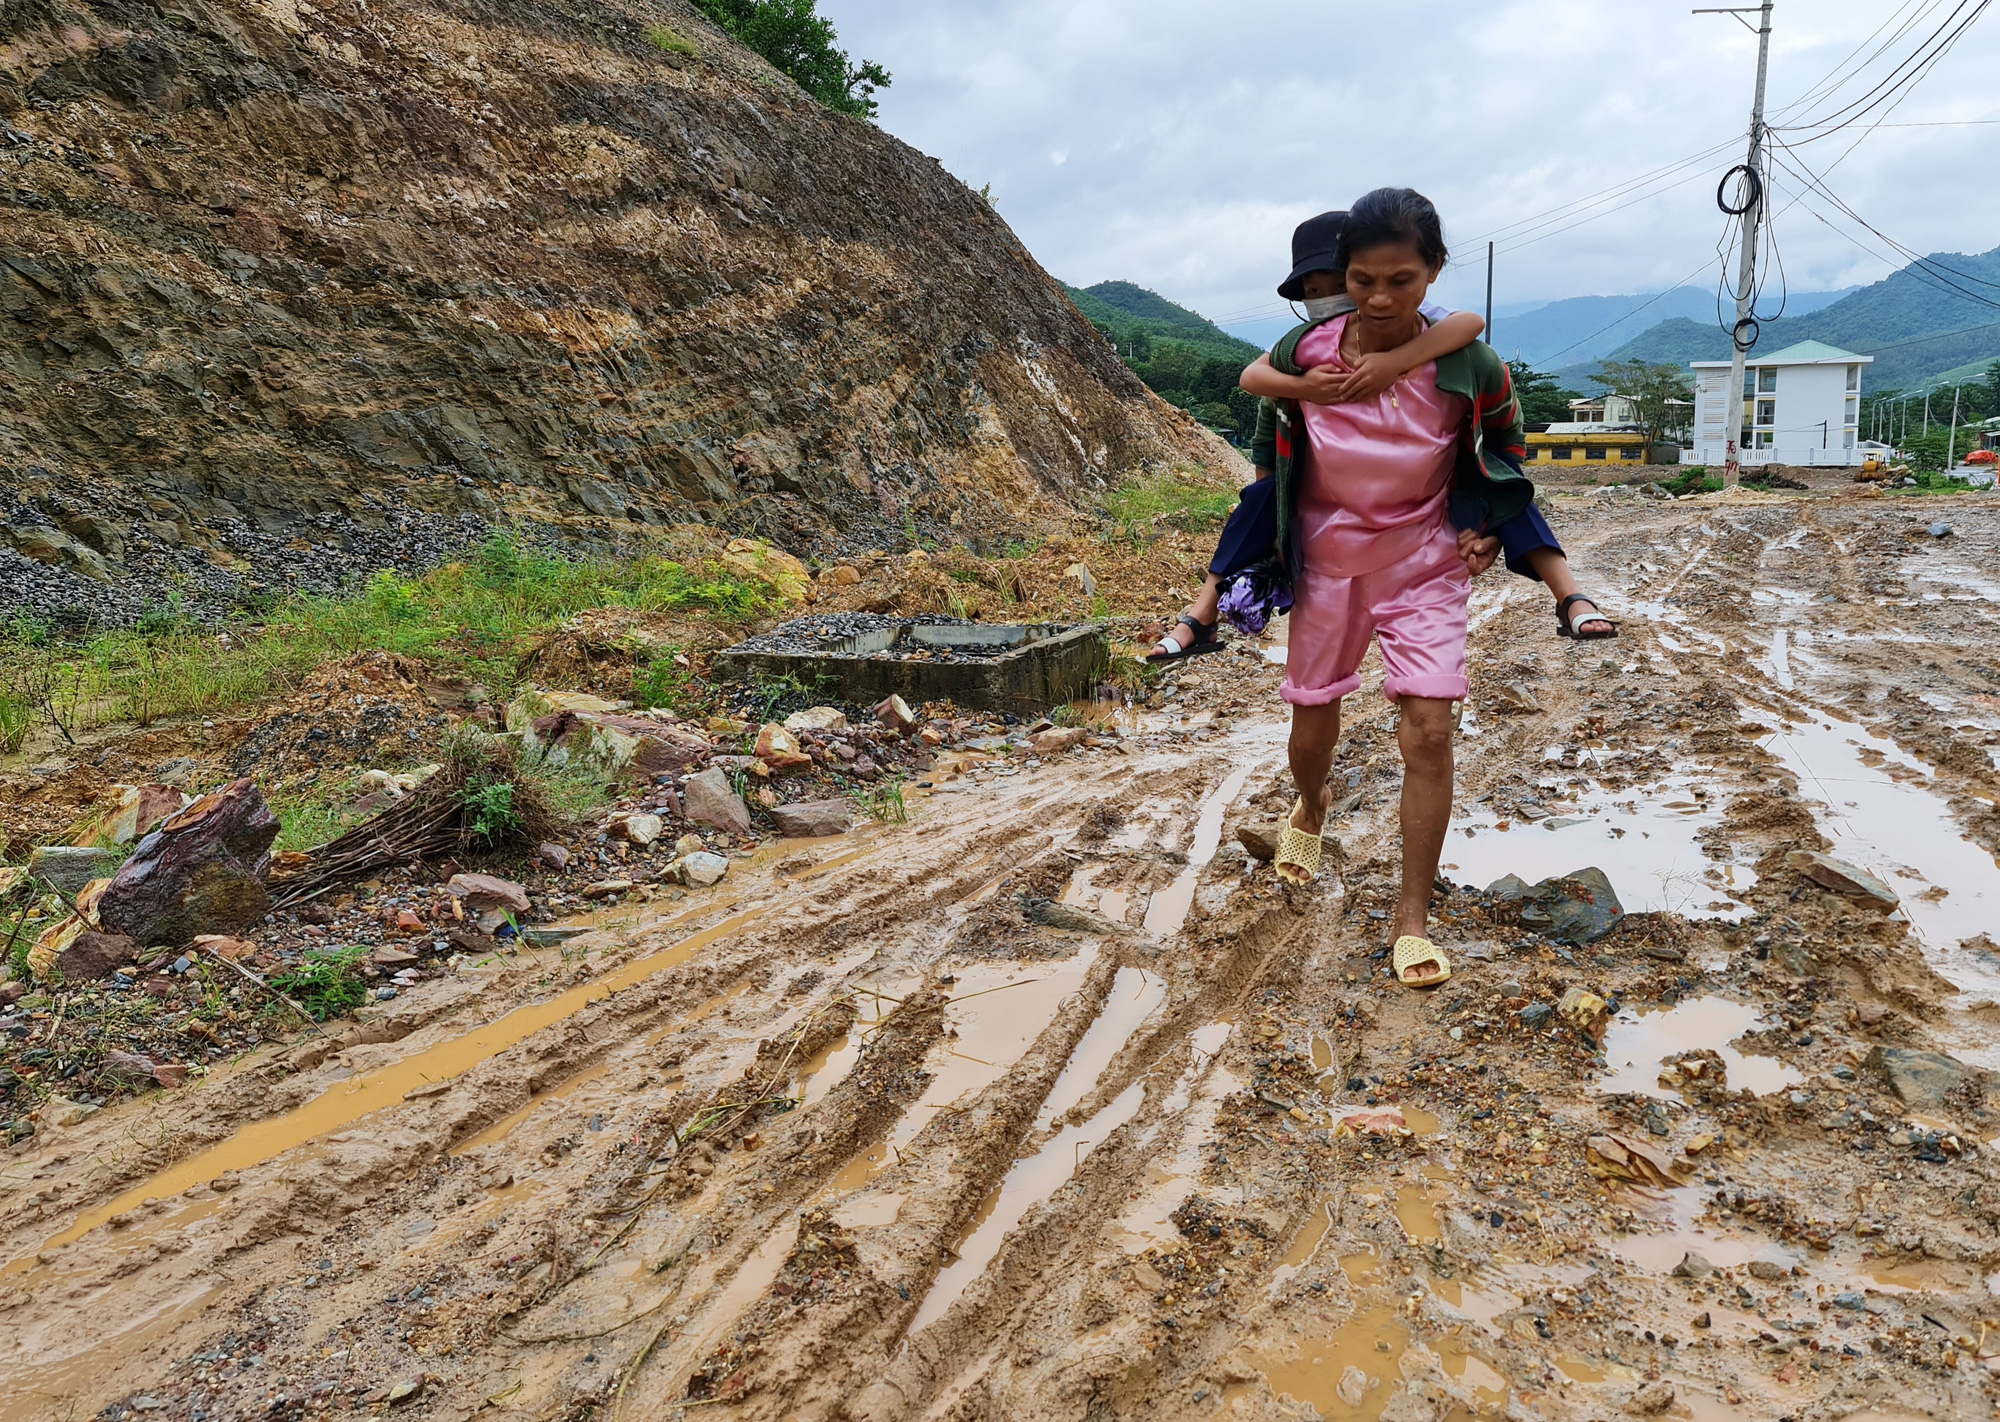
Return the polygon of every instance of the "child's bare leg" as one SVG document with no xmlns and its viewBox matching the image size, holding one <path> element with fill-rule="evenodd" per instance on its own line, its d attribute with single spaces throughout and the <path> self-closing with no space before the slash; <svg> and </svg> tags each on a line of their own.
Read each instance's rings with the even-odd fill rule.
<svg viewBox="0 0 2000 1422">
<path fill-rule="evenodd" d="M 1405 765 L 1401 807 L 1403 850 L 1402 889 L 1394 923 L 1394 936 L 1428 937 L 1429 908 L 1451 811 L 1454 769 L 1453 731 L 1449 700 L 1405 696 L 1400 699 L 1399 744 Z M 1439 972 L 1435 964 L 1426 964 L 1418 982 Z"/>
<path fill-rule="evenodd" d="M 1340 702 L 1336 700 L 1321 706 L 1295 705 L 1288 752 L 1291 771 L 1303 808 L 1294 812 L 1291 823 L 1308 835 L 1321 834 L 1331 801 L 1327 780 L 1339 740 Z"/>
<path fill-rule="evenodd" d="M 1187 614 L 1205 625 L 1214 623 L 1218 614 L 1221 580 L 1216 574 L 1210 573 L 1199 592 L 1186 610 Z M 1183 648 L 1191 646 L 1194 640 L 1195 632 L 1184 623 L 1177 623 L 1165 635 Z"/>
<path fill-rule="evenodd" d="M 1579 585 L 1564 554 L 1552 549 L 1540 548 L 1526 554 L 1526 560 L 1549 589 L 1560 607 L 1562 600 L 1580 592 Z M 1602 610 L 1587 597 L 1572 606 L 1570 614 L 1573 631 L 1580 633 L 1613 630 L 1609 620 L 1600 615 Z"/>
</svg>

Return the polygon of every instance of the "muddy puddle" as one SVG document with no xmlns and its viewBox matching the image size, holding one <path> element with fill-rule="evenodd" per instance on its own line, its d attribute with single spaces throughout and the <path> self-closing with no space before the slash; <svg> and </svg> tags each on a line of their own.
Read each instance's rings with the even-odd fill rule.
<svg viewBox="0 0 2000 1422">
<path fill-rule="evenodd" d="M 997 1255 L 1007 1235 L 1032 1210 L 1068 1181 L 1094 1148 L 1132 1119 L 1143 1099 L 1144 1079 L 1134 1081 L 1116 1099 L 1086 1120 L 1068 1123 L 1032 1154 L 1014 1163 L 1000 1185 L 983 1203 L 969 1234 L 957 1245 L 957 1257 L 936 1279 L 909 1330 L 914 1335 L 942 1317 Z M 1045 1101 L 1029 1133 L 1031 1138 L 1070 1115 L 1118 1054 L 1166 998 L 1168 984 L 1152 974 L 1132 967 L 1119 970 L 1102 1010 L 1078 1044 Z"/>
<path fill-rule="evenodd" d="M 1399 1394 L 1402 1355 L 1414 1344 L 1412 1330 L 1398 1307 L 1372 1304 L 1335 1323 L 1323 1311 L 1298 1322 L 1298 1331 L 1244 1351 L 1243 1360 L 1263 1373 L 1272 1391 L 1310 1407 L 1329 1422 L 1380 1418 Z M 1471 1396 L 1480 1413 L 1504 1407 L 1511 1387 L 1505 1375 L 1465 1336 L 1446 1335 L 1429 1341 L 1427 1347 L 1453 1383 Z M 1222 1393 L 1225 1408 L 1255 1388 L 1254 1384 L 1233 1384 Z M 1453 1418 L 1471 1414 L 1456 1407 Z"/>
<path fill-rule="evenodd" d="M 1626 912 L 1667 912 L 1689 917 L 1739 921 L 1753 912 L 1739 897 L 1758 881 L 1754 869 L 1708 855 L 1699 836 L 1722 822 L 1722 810 L 1692 776 L 1679 775 L 1630 791 L 1612 793 L 1594 783 L 1544 777 L 1540 819 L 1498 814 L 1483 806 L 1453 819 L 1440 869 L 1459 883 L 1483 889 L 1510 873 L 1531 884 L 1591 866 L 1605 872 Z"/>
<path fill-rule="evenodd" d="M 594 980 L 537 1003 L 516 1008 L 490 1023 L 376 1071 L 340 1081 L 301 1108 L 245 1127 L 224 1141 L 170 1167 L 102 1205 L 90 1209 L 43 1245 L 44 1251 L 62 1246 L 152 1197 L 173 1197 L 226 1173 L 252 1169 L 386 1107 L 399 1104 L 414 1092 L 435 1089 L 533 1035 L 616 993 L 680 965 L 704 949 L 740 931 L 760 917 L 763 910 L 750 908 L 658 952 L 635 959 Z M 18 1257 L 0 1269 L 0 1278 L 33 1268 L 34 1256 Z M 176 1224 L 172 1215 L 150 1220 L 155 1230 Z"/>
<path fill-rule="evenodd" d="M 1195 1188 L 1203 1158 L 1203 1145 L 1212 1130 L 1222 1103 L 1242 1087 L 1242 1080 L 1214 1062 L 1233 1029 L 1234 1020 L 1225 1017 L 1190 1033 L 1190 1061 L 1162 1102 L 1161 1119 L 1142 1143 L 1152 1157 L 1132 1202 L 1117 1222 L 1113 1233 L 1127 1252 L 1138 1253 L 1154 1247 L 1170 1248 L 1181 1240 L 1171 1215 Z"/>
<path fill-rule="evenodd" d="M 1759 743 L 1797 775 L 1801 795 L 1815 805 L 1820 829 L 1832 843 L 1831 853 L 1877 875 L 1895 890 L 1933 968 L 1962 991 L 1989 1000 L 2000 1000 L 2000 964 L 1989 951 L 1967 945 L 1967 940 L 1994 933 L 2000 921 L 2000 862 L 1961 832 L 1947 803 L 1930 788 L 1930 768 L 1889 741 L 1849 721 L 1815 714 L 1774 729 Z"/>
<path fill-rule="evenodd" d="M 1801 1072 L 1772 1057 L 1741 1054 L 1731 1043 L 1746 1033 L 1769 1025 L 1759 1009 L 1719 997 L 1703 997 L 1647 1012 L 1621 1011 L 1607 1029 L 1603 1050 L 1610 1070 L 1597 1081 L 1595 1089 L 1604 1094 L 1627 1093 L 1667 1100 L 1682 1100 L 1679 1092 L 1658 1084 L 1664 1061 L 1706 1049 L 1718 1053 L 1726 1066 L 1728 1087 L 1733 1091 L 1750 1090 L 1760 1097 L 1787 1089 L 1804 1081 Z"/>
</svg>

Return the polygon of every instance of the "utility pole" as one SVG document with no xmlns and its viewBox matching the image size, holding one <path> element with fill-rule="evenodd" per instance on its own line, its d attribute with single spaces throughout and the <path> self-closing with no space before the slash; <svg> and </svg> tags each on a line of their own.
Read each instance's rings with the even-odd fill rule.
<svg viewBox="0 0 2000 1422">
<path fill-rule="evenodd" d="M 1485 340 L 1490 347 L 1493 343 L 1493 298 L 1494 282 L 1495 242 L 1489 240 L 1488 266 L 1486 290 L 1485 325 Z"/>
<path fill-rule="evenodd" d="M 1736 323 L 1732 332 L 1732 367 L 1728 391 L 1730 422 L 1724 477 L 1725 487 L 1736 487 L 1740 478 L 1739 442 L 1742 424 L 1741 409 L 1747 352 L 1755 340 L 1753 318 L 1758 237 L 1768 198 L 1764 166 L 1764 113 L 1774 0 L 1764 0 L 1760 6 L 1694 10 L 1693 14 L 1727 13 L 1749 28 L 1745 14 L 1759 14 L 1759 54 L 1746 165 L 1746 205 L 1741 214 L 1743 229 L 1736 287 Z M 1754 394 L 1752 427 L 1754 432 Z"/>
<path fill-rule="evenodd" d="M 1955 438 L 1959 415 L 1961 387 L 1955 385 L 1951 431 L 1948 446 L 1948 453 L 1946 467 L 1947 472 L 1955 463 Z"/>
<path fill-rule="evenodd" d="M 1927 438 L 1930 427 L 1930 392 L 1927 388 L 1924 394 L 1924 409 L 1922 434 Z"/>
</svg>

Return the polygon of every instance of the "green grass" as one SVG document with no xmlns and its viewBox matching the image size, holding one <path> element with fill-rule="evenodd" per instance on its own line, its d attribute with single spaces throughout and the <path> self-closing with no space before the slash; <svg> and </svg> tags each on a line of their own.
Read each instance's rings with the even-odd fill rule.
<svg viewBox="0 0 2000 1422">
<path fill-rule="evenodd" d="M 785 600 L 775 585 L 722 567 L 650 557 L 627 561 L 559 559 L 528 551 L 498 534 L 472 555 L 414 579 L 381 571 L 352 593 L 336 597 L 297 597 L 277 604 L 259 624 L 241 623 L 218 637 L 173 612 L 146 619 L 143 628 L 106 632 L 76 644 L 57 641 L 43 627 L 15 621 L 0 630 L 0 750 L 21 731 L 22 709 L 64 737 L 105 724 L 211 714 L 281 695 L 325 662 L 367 651 L 386 651 L 445 666 L 506 695 L 517 682 L 528 642 L 591 607 L 618 606 L 645 612 L 698 611 L 736 625 Z"/>
<path fill-rule="evenodd" d="M 368 950 L 357 946 L 343 949 L 309 951 L 297 969 L 272 977 L 271 985 L 295 1000 L 318 1022 L 350 1012 L 367 1001 L 368 990 L 360 968 Z"/>
<path fill-rule="evenodd" d="M 272 797 L 271 808 L 280 820 L 281 830 L 273 848 L 278 852 L 308 852 L 330 842 L 352 827 L 354 820 L 343 808 L 347 781 L 331 793 L 310 792 L 292 797 Z"/>
<path fill-rule="evenodd" d="M 1238 498 L 1235 490 L 1187 480 L 1177 472 L 1136 477 L 1111 494 L 1107 502 L 1108 511 L 1123 533 L 1132 534 L 1146 524 L 1163 523 L 1195 535 L 1216 528 L 1227 518 Z"/>
<path fill-rule="evenodd" d="M 1676 478 L 1663 484 L 1664 488 L 1677 496 L 1685 496 L 1690 494 L 1720 491 L 1724 486 L 1724 480 L 1719 476 L 1710 475 L 1706 466 L 1691 466 Z"/>
<path fill-rule="evenodd" d="M 695 45 L 664 24 L 656 24 L 649 27 L 646 32 L 646 40 L 660 50 L 690 56 L 696 56 L 698 52 Z"/>
<path fill-rule="evenodd" d="M 23 695 L 7 690 L 0 690 L 0 754 L 14 754 L 21 750 L 34 723 L 34 707 Z"/>
</svg>

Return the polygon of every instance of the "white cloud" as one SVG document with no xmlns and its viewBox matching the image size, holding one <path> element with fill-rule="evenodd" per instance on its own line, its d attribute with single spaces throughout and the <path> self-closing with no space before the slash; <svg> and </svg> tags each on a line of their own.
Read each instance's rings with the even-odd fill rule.
<svg viewBox="0 0 2000 1422">
<path fill-rule="evenodd" d="M 1716 158 L 1673 175 L 1674 185 L 1587 223 L 1501 238 L 1500 266 L 1495 299 L 1504 304 L 1712 280 L 1721 225 L 1713 190 L 1746 131 L 1757 42 L 1726 16 L 1694 16 L 1681 0 L 1248 0 L 1226 7 L 1190 0 L 819 0 L 852 55 L 882 61 L 896 77 L 882 99 L 882 124 L 977 187 L 991 180 L 1001 213 L 1049 270 L 1074 282 L 1129 278 L 1220 318 L 1272 307 L 1295 222 L 1385 183 L 1417 187 L 1437 201 L 1462 262 L 1439 294 L 1469 306 L 1483 300 L 1486 235 L 1724 143 Z M 2000 242 L 2000 187 L 1992 183 L 2000 126 L 1883 128 L 1829 174 L 1830 187 L 1883 230 L 1918 250 L 1985 250 Z M 1772 61 L 1771 106 L 1780 110 L 1837 68 L 1893 12 L 1933 8 L 1936 14 L 1892 49 L 1899 58 L 1953 8 L 1926 0 L 1821 0 L 1777 7 Z M 2000 116 L 1988 76 L 2000 70 L 2000 16 L 1978 24 L 1892 117 L 1899 124 Z M 1778 228 L 1789 279 L 1800 290 L 1876 280 L 1889 266 L 1851 241 L 1882 249 L 1871 235 L 1809 215 L 1820 199 L 1789 211 Z M 1835 139 L 1808 146 L 1801 156 L 1822 171 L 1847 145 Z"/>
</svg>

